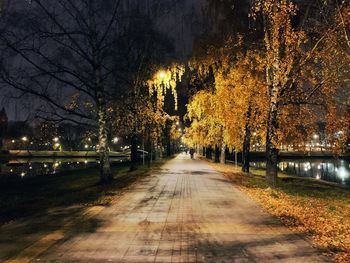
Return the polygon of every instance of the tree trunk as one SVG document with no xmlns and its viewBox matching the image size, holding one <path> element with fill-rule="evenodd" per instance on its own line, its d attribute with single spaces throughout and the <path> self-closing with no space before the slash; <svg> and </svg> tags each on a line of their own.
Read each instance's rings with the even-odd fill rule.
<svg viewBox="0 0 350 263">
<path fill-rule="evenodd" d="M 270 186 L 274 187 L 277 183 L 278 169 L 278 150 L 277 145 L 278 139 L 277 135 L 278 125 L 278 111 L 277 107 L 278 95 L 279 90 L 277 86 L 273 85 L 270 89 L 270 103 L 268 119 L 268 123 L 266 139 L 266 179 Z"/>
<path fill-rule="evenodd" d="M 167 143 L 166 150 L 167 148 L 166 156 L 169 157 L 172 155 L 171 143 L 169 138 L 167 138 L 167 140 L 166 145 Z"/>
<path fill-rule="evenodd" d="M 170 136 L 171 130 L 171 121 L 167 120 L 169 121 L 166 121 L 166 127 L 165 140 L 166 152 L 166 156 L 169 157 L 172 155 L 171 142 L 171 134 Z"/>
<path fill-rule="evenodd" d="M 220 149 L 216 144 L 215 146 L 215 152 L 214 161 L 215 163 L 219 163 L 220 161 Z"/>
<path fill-rule="evenodd" d="M 242 160 L 242 171 L 246 173 L 249 173 L 250 166 L 249 161 L 250 163 L 250 150 L 251 132 L 250 121 L 252 112 L 251 101 L 250 99 L 248 109 L 246 115 L 246 121 L 244 139 L 243 143 Z"/>
<path fill-rule="evenodd" d="M 152 147 L 151 149 L 150 147 L 148 151 L 147 162 L 147 167 L 150 168 L 152 163 L 153 153 Z"/>
<path fill-rule="evenodd" d="M 164 143 L 160 142 L 159 147 L 159 159 L 162 160 L 163 158 L 163 144 Z"/>
<path fill-rule="evenodd" d="M 206 157 L 207 159 L 211 159 L 212 155 L 211 157 L 211 147 L 207 147 L 206 150 Z"/>
<path fill-rule="evenodd" d="M 149 132 L 147 137 L 146 144 L 146 148 L 148 153 L 147 158 L 147 166 L 150 167 L 151 167 L 152 159 L 152 154 L 153 156 L 152 151 L 153 151 L 152 142 L 150 134 L 150 132 Z"/>
<path fill-rule="evenodd" d="M 98 108 L 98 122 L 99 146 L 100 176 L 100 182 L 105 183 L 112 179 L 113 179 L 110 166 L 109 153 L 109 149 L 108 138 L 106 109 L 105 104 L 101 98 L 100 103 L 100 104 Z"/>
<path fill-rule="evenodd" d="M 130 162 L 130 171 L 134 171 L 138 169 L 138 150 L 137 146 L 138 140 L 137 142 L 137 137 L 136 135 L 132 135 L 131 140 L 131 151 Z"/>
<path fill-rule="evenodd" d="M 248 129 L 247 131 L 247 128 L 245 133 L 243 145 L 242 160 L 242 171 L 246 173 L 249 173 L 250 167 L 250 163 L 249 165 L 250 159 L 250 130 Z"/>
<path fill-rule="evenodd" d="M 221 164 L 225 164 L 226 160 L 226 146 L 223 142 L 221 148 L 220 161 Z"/>
</svg>

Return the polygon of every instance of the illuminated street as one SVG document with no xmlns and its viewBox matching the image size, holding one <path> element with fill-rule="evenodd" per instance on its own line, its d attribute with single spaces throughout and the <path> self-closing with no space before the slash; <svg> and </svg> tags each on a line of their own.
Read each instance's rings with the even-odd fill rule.
<svg viewBox="0 0 350 263">
<path fill-rule="evenodd" d="M 105 208 L 90 220 L 95 223 L 87 231 L 78 226 L 73 233 L 67 233 L 65 237 L 47 250 L 34 245 L 30 249 L 42 252 L 38 257 L 32 258 L 32 262 L 309 262 L 323 262 L 324 259 L 317 255 L 321 254 L 314 249 L 296 233 L 291 232 L 277 221 L 263 211 L 245 195 L 203 161 L 197 160 L 190 160 L 189 155 L 181 154 L 177 157 L 167 162 L 160 171 L 140 181 L 127 190 L 109 207 Z M 28 249 L 25 254 L 34 254 Z"/>
<path fill-rule="evenodd" d="M 114 0 L 0 0 L 0 263 L 147 262 L 323 262 L 350 263 L 350 0 Z"/>
</svg>

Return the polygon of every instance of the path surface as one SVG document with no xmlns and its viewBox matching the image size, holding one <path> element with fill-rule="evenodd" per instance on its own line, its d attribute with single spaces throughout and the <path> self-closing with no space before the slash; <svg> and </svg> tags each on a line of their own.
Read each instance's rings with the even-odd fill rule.
<svg viewBox="0 0 350 263">
<path fill-rule="evenodd" d="M 188 156 L 179 155 L 176 159 L 169 161 L 158 173 L 144 179 L 127 191 L 116 203 L 100 212 L 89 225 L 88 231 L 77 230 L 75 234 L 53 246 L 32 262 L 136 262 L 140 263 L 153 262 L 303 262 L 325 262 L 323 258 L 312 248 L 310 244 L 284 227 L 277 221 L 264 212 L 252 201 L 232 185 L 229 181 L 209 167 L 205 162 L 197 160 L 189 160 Z"/>
</svg>

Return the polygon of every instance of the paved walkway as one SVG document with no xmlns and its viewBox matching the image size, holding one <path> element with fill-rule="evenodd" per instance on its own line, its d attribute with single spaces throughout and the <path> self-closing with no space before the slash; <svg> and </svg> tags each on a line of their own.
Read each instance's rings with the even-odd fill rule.
<svg viewBox="0 0 350 263">
<path fill-rule="evenodd" d="M 144 179 L 126 192 L 115 204 L 102 210 L 90 223 L 88 231 L 77 230 L 71 237 L 59 242 L 32 262 L 136 262 L 140 263 L 153 262 L 302 262 L 325 262 L 309 244 L 299 236 L 292 233 L 278 222 L 260 209 L 257 205 L 237 189 L 226 179 L 209 167 L 205 162 L 197 160 L 190 160 L 186 155 L 180 155 L 175 159 L 170 161 L 162 168 L 160 172 Z"/>
</svg>

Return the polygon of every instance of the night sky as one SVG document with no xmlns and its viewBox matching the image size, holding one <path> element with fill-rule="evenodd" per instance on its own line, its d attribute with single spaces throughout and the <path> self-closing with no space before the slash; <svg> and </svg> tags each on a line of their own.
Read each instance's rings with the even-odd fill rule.
<svg viewBox="0 0 350 263">
<path fill-rule="evenodd" d="M 147 13 L 151 15 L 160 31 L 166 33 L 172 41 L 174 45 L 176 53 L 175 55 L 176 59 L 186 62 L 191 53 L 193 41 L 194 37 L 201 32 L 202 12 L 206 0 L 124 0 L 125 9 L 133 5 L 138 5 Z M 35 110 L 40 104 L 40 100 L 31 98 L 29 101 L 28 98 L 20 99 L 11 98 L 15 94 L 9 94 L 9 92 L 0 89 L 0 108 L 5 107 L 8 117 L 10 121 L 17 121 L 30 120 L 35 114 Z M 11 5 L 18 5 L 20 2 L 9 1 Z"/>
</svg>

